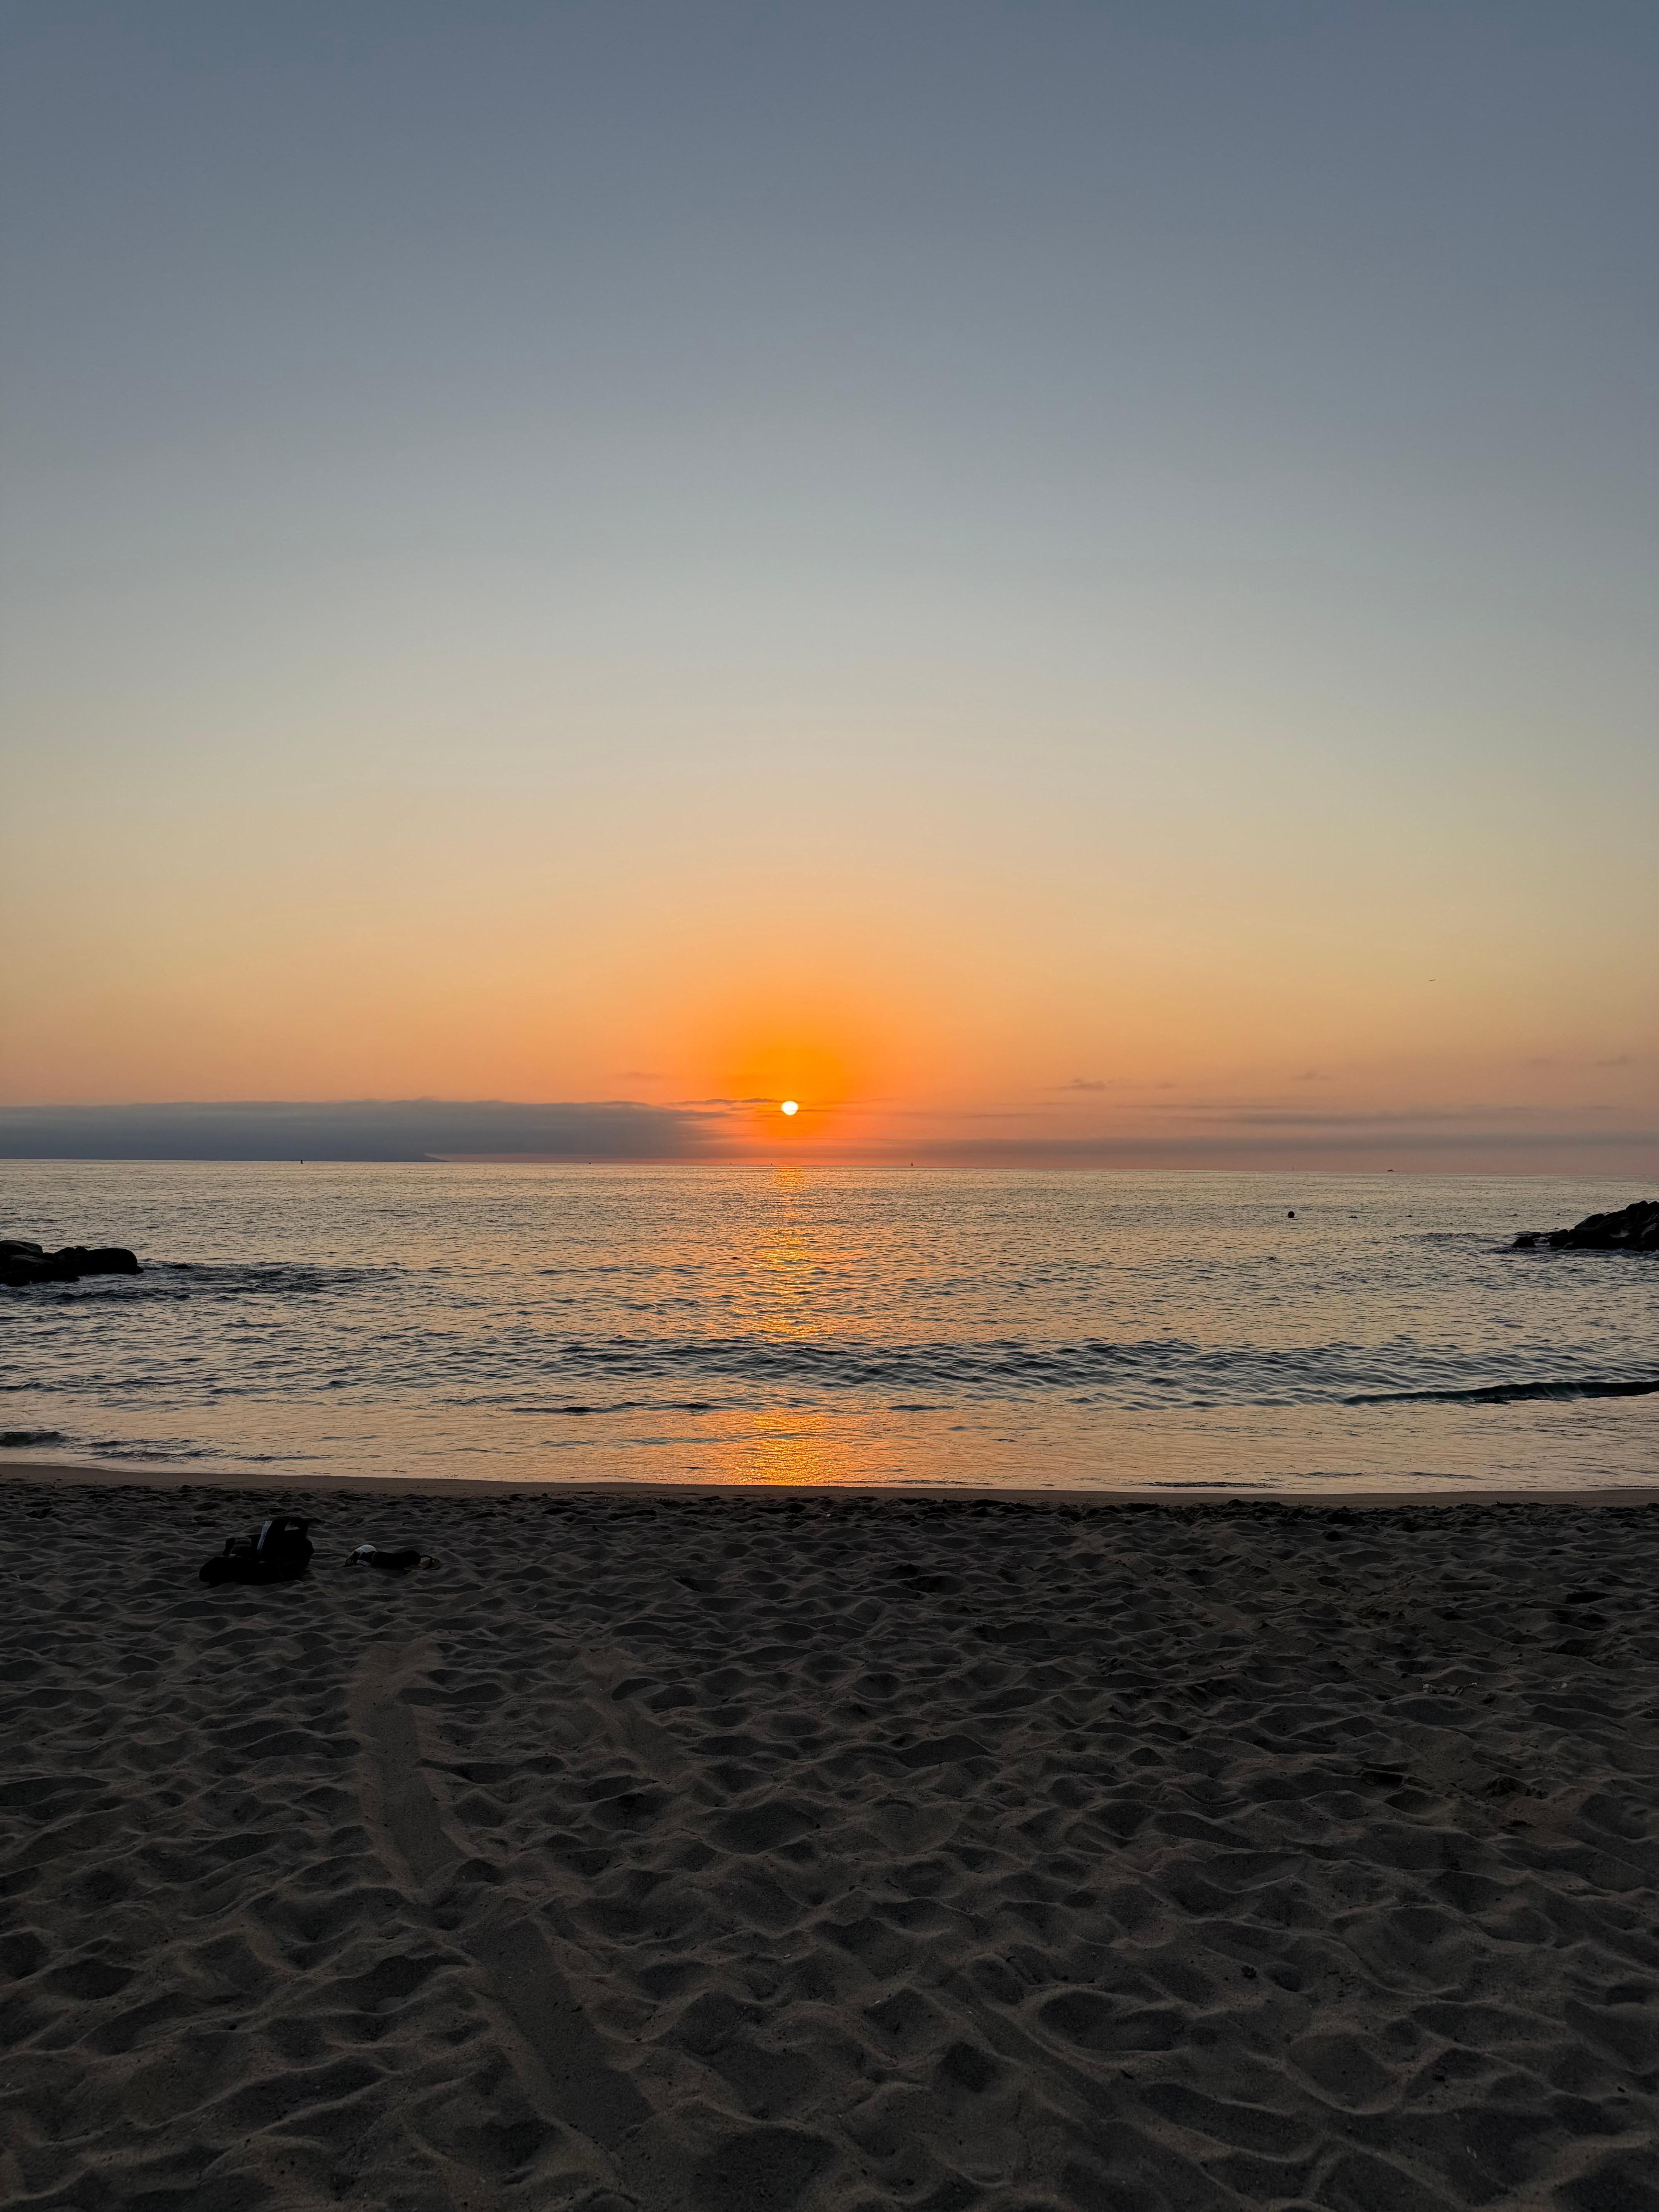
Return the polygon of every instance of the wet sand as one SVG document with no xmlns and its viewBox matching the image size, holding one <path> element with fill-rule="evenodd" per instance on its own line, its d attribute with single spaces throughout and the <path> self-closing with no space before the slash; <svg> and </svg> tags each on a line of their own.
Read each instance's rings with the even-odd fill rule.
<svg viewBox="0 0 1659 2212">
<path fill-rule="evenodd" d="M 10 1467 L 0 1480 L 3 1753 L 0 1811 L 0 2197 L 17 2204 L 228 2212 L 260 2205 L 869 2212 L 1322 2206 L 1346 2212 L 1496 2205 L 1619 2212 L 1659 2209 L 1659 1512 L 1650 1499 L 1334 1503 L 804 1493 L 175 1486 Z M 305 1581 L 268 1589 L 204 1589 L 198 1560 L 269 1506 L 316 1513 L 319 1559 Z M 439 1556 L 437 1571 L 393 1580 L 343 1565 L 356 1541 L 405 1535 Z"/>
</svg>

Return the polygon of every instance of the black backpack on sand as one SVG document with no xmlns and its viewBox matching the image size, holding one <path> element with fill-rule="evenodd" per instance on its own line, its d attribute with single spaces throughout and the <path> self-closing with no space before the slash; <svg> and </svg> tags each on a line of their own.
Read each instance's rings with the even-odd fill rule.
<svg viewBox="0 0 1659 2212">
<path fill-rule="evenodd" d="M 198 1575 L 203 1583 L 264 1583 L 295 1579 L 306 1572 L 314 1551 L 307 1532 L 313 1523 L 304 1517 L 289 1515 L 266 1519 L 257 1537 L 246 1536 L 228 1538 L 222 1553 L 205 1561 Z"/>
</svg>

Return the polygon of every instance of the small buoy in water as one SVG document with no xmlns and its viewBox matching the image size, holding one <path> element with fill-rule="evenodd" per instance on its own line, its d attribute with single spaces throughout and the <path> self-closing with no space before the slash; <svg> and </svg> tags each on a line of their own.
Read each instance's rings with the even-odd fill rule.
<svg viewBox="0 0 1659 2212">
<path fill-rule="evenodd" d="M 1295 1212 L 1292 1208 L 1291 1210 L 1287 1210 L 1287 1218 L 1293 1219 L 1296 1218 Z"/>
</svg>

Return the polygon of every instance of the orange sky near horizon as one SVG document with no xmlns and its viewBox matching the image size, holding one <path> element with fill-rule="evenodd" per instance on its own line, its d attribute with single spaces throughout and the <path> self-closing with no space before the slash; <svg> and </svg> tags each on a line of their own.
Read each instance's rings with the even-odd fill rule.
<svg viewBox="0 0 1659 2212">
<path fill-rule="evenodd" d="M 1274 1130 L 1306 1125 L 1309 1151 L 1364 1136 L 1367 1117 L 1395 1116 L 1419 1149 L 1441 1127 L 1451 1143 L 1440 1164 L 1645 1169 L 1638 1139 L 1652 1122 L 1654 1040 L 1638 963 L 1562 937 L 1559 909 L 1540 919 L 1525 868 L 1419 880 L 1408 912 L 1378 915 L 1360 851 L 1342 888 L 1280 848 L 1248 887 L 1216 840 L 1173 882 L 1126 864 L 1115 884 L 1060 868 L 1046 881 L 1005 813 L 1006 867 L 985 878 L 890 877 L 850 842 L 810 868 L 746 866 L 737 831 L 703 842 L 709 886 L 635 874 L 617 911 L 594 921 L 600 870 L 543 871 L 505 836 L 459 898 L 439 846 L 328 833 L 327 820 L 270 825 L 276 795 L 239 838 L 175 850 L 167 882 L 152 880 L 122 793 L 108 801 L 110 836 L 88 871 L 93 888 L 57 920 L 27 982 L 7 981 L 5 1097 L 12 1101 L 442 1097 L 708 1105 L 709 1137 L 726 1156 L 896 1158 L 915 1152 L 1041 1159 L 1066 1146 L 1249 1163 Z M 283 847 L 309 850 L 306 881 L 272 897 Z M 784 1096 L 803 1104 L 793 1127 L 775 1112 Z M 1638 1139 L 1608 1153 L 1604 1132 Z"/>
</svg>

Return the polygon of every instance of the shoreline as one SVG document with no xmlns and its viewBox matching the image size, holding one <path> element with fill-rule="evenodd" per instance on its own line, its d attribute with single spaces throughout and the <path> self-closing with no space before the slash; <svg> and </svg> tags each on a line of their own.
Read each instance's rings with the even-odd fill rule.
<svg viewBox="0 0 1659 2212">
<path fill-rule="evenodd" d="M 985 1502 L 1097 1507 L 1133 1504 L 1175 1506 L 1273 1502 L 1286 1505 L 1381 1507 L 1516 1504 L 1627 1507 L 1659 1505 L 1659 1485 L 1486 1489 L 1448 1477 L 1441 1486 L 1370 1489 L 1313 1482 L 1292 1491 L 1217 1480 L 1152 1486 L 1052 1488 L 971 1484 L 758 1484 L 563 1479 L 543 1480 L 503 1478 L 303 1474 L 287 1479 L 255 1470 L 118 1466 L 8 1457 L 0 1461 L 0 1490 L 9 1480 L 80 1488 L 149 1489 L 167 1492 L 191 1489 L 431 1497 L 456 1500 L 544 1497 L 666 1500 L 683 1498 L 721 1498 L 748 1504 L 896 1499 L 914 1502 Z"/>
</svg>

